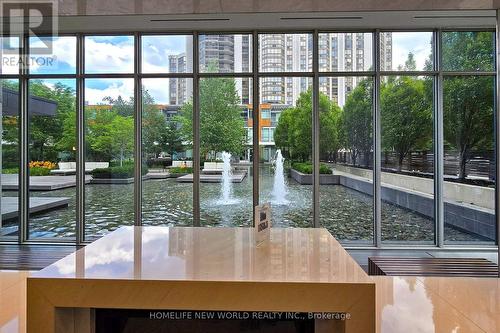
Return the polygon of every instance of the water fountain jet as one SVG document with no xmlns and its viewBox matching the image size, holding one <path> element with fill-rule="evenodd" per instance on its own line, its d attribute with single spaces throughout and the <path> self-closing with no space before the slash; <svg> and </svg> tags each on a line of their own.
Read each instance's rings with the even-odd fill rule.
<svg viewBox="0 0 500 333">
<path fill-rule="evenodd" d="M 272 194 L 272 203 L 279 205 L 285 205 L 289 203 L 289 202 L 286 198 L 288 191 L 287 186 L 285 181 L 284 168 L 284 157 L 283 157 L 280 149 L 277 149 L 275 157 L 275 171 L 273 187 Z"/>
<path fill-rule="evenodd" d="M 222 155 L 223 164 L 222 177 L 221 196 L 219 200 L 219 204 L 225 205 L 229 204 L 233 204 L 238 202 L 238 200 L 234 199 L 233 194 L 233 185 L 232 181 L 233 175 L 231 167 L 231 154 L 224 151 Z"/>
</svg>

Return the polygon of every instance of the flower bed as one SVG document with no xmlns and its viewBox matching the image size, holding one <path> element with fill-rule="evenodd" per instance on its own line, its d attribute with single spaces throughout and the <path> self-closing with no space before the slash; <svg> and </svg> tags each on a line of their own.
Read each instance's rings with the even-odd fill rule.
<svg viewBox="0 0 500 333">
<path fill-rule="evenodd" d="M 48 161 L 31 161 L 29 164 L 29 172 L 30 176 L 45 176 L 50 175 L 51 170 L 56 168 L 56 164 L 52 162 Z"/>
</svg>

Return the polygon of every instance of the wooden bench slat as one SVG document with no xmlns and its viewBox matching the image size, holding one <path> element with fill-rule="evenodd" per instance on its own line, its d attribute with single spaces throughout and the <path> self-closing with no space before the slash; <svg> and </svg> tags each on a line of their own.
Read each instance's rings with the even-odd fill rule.
<svg viewBox="0 0 500 333">
<path fill-rule="evenodd" d="M 369 257 L 368 261 L 369 275 L 387 275 L 444 276 L 471 276 L 478 277 L 489 276 L 498 276 L 498 265 L 484 258 L 455 258 L 403 257 Z"/>
</svg>

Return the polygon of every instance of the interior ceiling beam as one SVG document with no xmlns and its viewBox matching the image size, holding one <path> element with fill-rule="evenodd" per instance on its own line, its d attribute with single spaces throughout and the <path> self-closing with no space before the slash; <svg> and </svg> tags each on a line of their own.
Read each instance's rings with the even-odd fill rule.
<svg viewBox="0 0 500 333">
<path fill-rule="evenodd" d="M 199 14 L 222 13 L 263 13 L 296 12 L 317 12 L 322 13 L 326 12 L 369 11 L 395 11 L 410 10 L 414 11 L 437 10 L 494 10 L 500 6 L 500 0 L 466 0 L 454 1 L 432 0 L 406 1 L 380 0 L 365 0 L 361 1 L 343 0 L 287 0 L 273 1 L 251 0 L 219 0 L 215 1 L 199 0 L 184 0 L 180 1 L 170 0 L 152 0 L 148 1 L 134 0 L 106 1 L 74 0 L 58 0 L 61 15 L 106 15 L 153 14 Z"/>
<path fill-rule="evenodd" d="M 249 31 L 258 27 L 259 31 L 272 30 L 291 30 L 336 29 L 340 30 L 369 29 L 428 29 L 439 28 L 443 29 L 470 28 L 495 28 L 496 20 L 496 12 L 492 10 L 463 10 L 459 11 L 441 11 L 367 12 L 295 13 L 268 13 L 176 15 L 127 15 L 105 16 L 60 16 L 59 23 L 61 32 L 97 32 L 152 31 L 191 31 L 195 30 L 206 31 Z"/>
</svg>

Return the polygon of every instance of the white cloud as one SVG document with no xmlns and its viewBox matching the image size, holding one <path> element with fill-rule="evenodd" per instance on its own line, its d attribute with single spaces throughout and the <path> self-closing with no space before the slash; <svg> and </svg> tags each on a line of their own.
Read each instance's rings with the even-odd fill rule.
<svg viewBox="0 0 500 333">
<path fill-rule="evenodd" d="M 52 40 L 52 55 L 48 56 L 42 55 L 33 55 L 36 57 L 43 57 L 41 58 L 50 57 L 55 60 L 52 65 L 47 62 L 41 62 L 42 66 L 35 61 L 30 61 L 30 70 L 32 73 L 36 73 L 42 70 L 45 71 L 50 71 L 50 73 L 60 73 L 64 71 L 66 73 L 74 73 L 76 70 L 76 38 L 72 37 L 59 37 Z M 33 48 L 44 47 L 45 43 L 38 39 L 32 39 L 29 46 Z M 62 69 L 64 65 L 66 68 Z M 67 68 L 68 65 L 71 68 Z M 48 65 L 43 65 L 45 63 Z"/>
<path fill-rule="evenodd" d="M 115 43 L 103 38 L 87 37 L 85 40 L 85 68 L 87 73 L 132 73 L 134 70 L 134 46 L 133 39 L 128 39 L 125 41 Z"/>
<path fill-rule="evenodd" d="M 86 84 L 85 93 L 85 99 L 87 103 L 91 105 L 100 104 L 104 103 L 103 100 L 106 96 L 115 99 L 119 96 L 127 100 L 131 97 L 133 97 L 134 91 L 134 83 L 133 79 L 104 79 L 99 81 L 99 83 L 106 82 L 108 85 L 104 88 L 93 88 Z"/>
<path fill-rule="evenodd" d="M 169 79 L 143 79 L 143 85 L 144 89 L 148 91 L 149 94 L 153 97 L 156 104 L 169 104 Z"/>
<path fill-rule="evenodd" d="M 392 33 L 392 47 L 393 69 L 396 69 L 400 66 L 404 66 L 410 52 L 414 54 L 417 66 L 417 69 L 423 69 L 426 61 L 430 56 L 432 52 L 432 44 L 431 46 L 432 33 L 424 32 L 398 32 L 396 33 Z"/>
<path fill-rule="evenodd" d="M 186 53 L 188 48 L 192 47 L 192 42 L 191 37 L 181 36 L 144 36 L 142 40 L 143 45 L 142 48 L 143 53 L 142 60 L 143 60 L 142 65 L 143 72 L 148 73 L 169 73 L 169 55 L 178 55 L 182 53 Z"/>
</svg>

